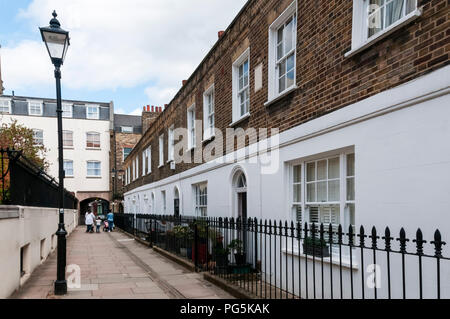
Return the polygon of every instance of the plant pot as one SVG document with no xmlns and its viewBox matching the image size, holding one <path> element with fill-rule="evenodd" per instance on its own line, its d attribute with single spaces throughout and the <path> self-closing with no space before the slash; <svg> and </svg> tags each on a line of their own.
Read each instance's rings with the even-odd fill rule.
<svg viewBox="0 0 450 319">
<path fill-rule="evenodd" d="M 187 255 L 187 248 L 180 248 L 180 254 L 182 257 L 186 257 Z"/>
<path fill-rule="evenodd" d="M 215 258 L 216 263 L 216 267 L 227 267 L 228 263 L 228 257 L 227 255 L 219 254 L 221 255 L 216 255 Z"/>
<path fill-rule="evenodd" d="M 235 253 L 234 255 L 236 264 L 238 265 L 242 265 L 245 264 L 246 260 L 246 254 L 244 253 L 239 253 L 241 254 Z"/>
<path fill-rule="evenodd" d="M 305 246 L 304 242 L 303 244 L 303 250 L 304 254 L 317 257 L 330 257 L 329 246 L 315 246 L 309 245 Z"/>
</svg>

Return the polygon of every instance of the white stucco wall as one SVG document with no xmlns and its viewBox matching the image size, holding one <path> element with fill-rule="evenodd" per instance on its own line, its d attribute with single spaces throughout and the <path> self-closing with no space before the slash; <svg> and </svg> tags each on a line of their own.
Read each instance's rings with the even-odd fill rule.
<svg viewBox="0 0 450 319">
<path fill-rule="evenodd" d="M 174 185 L 179 186 L 181 214 L 193 216 L 193 184 L 208 181 L 208 216 L 237 217 L 233 206 L 231 178 L 233 170 L 240 164 L 247 176 L 248 216 L 266 219 L 291 220 L 287 166 L 291 161 L 301 159 L 344 148 L 353 148 L 355 152 L 356 226 L 364 225 L 368 233 L 373 225 L 381 232 L 388 225 L 396 238 L 401 227 L 406 228 L 408 238 L 414 238 L 417 227 L 421 228 L 427 240 L 432 240 L 435 229 L 440 228 L 444 241 L 450 239 L 450 220 L 449 216 L 450 198 L 450 185 L 448 181 L 450 174 L 450 76 L 450 65 L 422 77 L 291 129 L 280 134 L 279 168 L 274 174 L 262 175 L 259 164 L 242 163 L 221 165 L 208 163 L 163 180 L 130 191 L 125 194 L 125 213 L 158 213 L 162 212 L 161 191 L 166 190 L 167 214 L 173 214 Z M 447 267 L 442 288 L 450 298 L 450 274 Z M 399 274 L 395 274 L 395 290 L 401 286 Z M 150 206 L 152 191 L 156 200 L 154 212 Z M 417 282 L 417 274 L 409 271 L 412 282 Z M 361 276 L 357 269 L 355 286 Z M 428 291 L 433 292 L 434 287 L 430 286 Z M 146 193 L 148 200 L 143 200 Z"/>
<path fill-rule="evenodd" d="M 7 298 L 22 285 L 26 282 L 35 268 L 43 263 L 49 255 L 56 249 L 57 243 L 56 232 L 59 220 L 58 209 L 52 208 L 44 208 L 13 206 L 6 206 L 2 205 L 0 209 L 0 271 L 1 275 L 0 292 L 0 298 Z M 78 219 L 78 212 L 74 210 L 65 209 L 65 228 L 69 235 L 77 225 Z M 25 267 L 27 270 L 25 275 L 21 276 L 20 269 L 20 249 L 28 244 L 28 251 L 25 257 Z M 45 239 L 44 243 L 41 251 L 41 242 Z M 45 259 L 40 259 L 42 255 Z"/>
<path fill-rule="evenodd" d="M 72 131 L 74 148 L 64 148 L 64 160 L 73 160 L 74 176 L 65 178 L 65 188 L 72 192 L 87 191 L 109 191 L 109 173 L 110 169 L 109 165 L 110 137 L 109 133 L 110 125 L 110 121 L 81 119 L 63 118 L 63 130 Z M 12 119 L 16 119 L 18 123 L 32 129 L 38 129 L 43 130 L 44 140 L 44 145 L 48 150 L 45 156 L 50 165 L 48 173 L 54 177 L 58 178 L 58 148 L 57 119 L 48 117 L 36 116 L 25 116 L 4 114 L 0 116 L 0 123 L 9 123 Z M 101 148 L 98 150 L 91 150 L 86 148 L 86 132 L 96 132 L 100 133 Z M 92 160 L 101 161 L 101 178 L 87 178 L 87 161 Z"/>
</svg>

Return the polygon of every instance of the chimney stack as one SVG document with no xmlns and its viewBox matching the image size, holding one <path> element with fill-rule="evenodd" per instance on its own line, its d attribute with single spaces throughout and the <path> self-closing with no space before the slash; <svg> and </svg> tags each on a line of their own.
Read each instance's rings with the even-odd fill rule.
<svg viewBox="0 0 450 319">
<path fill-rule="evenodd" d="M 143 109 L 142 117 L 141 117 L 143 133 L 145 133 L 159 115 L 160 111 L 159 107 L 152 105 L 150 108 L 150 105 L 146 105 Z"/>
</svg>

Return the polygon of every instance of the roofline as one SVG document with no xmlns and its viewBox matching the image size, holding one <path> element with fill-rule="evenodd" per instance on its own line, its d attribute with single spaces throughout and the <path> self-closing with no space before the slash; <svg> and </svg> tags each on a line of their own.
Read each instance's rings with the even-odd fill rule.
<svg viewBox="0 0 450 319">
<path fill-rule="evenodd" d="M 55 101 L 56 103 L 56 98 L 48 98 L 36 97 L 11 95 L 0 95 L 0 97 L 6 97 L 14 99 L 16 98 L 23 99 L 33 99 L 47 101 Z M 80 100 L 62 99 L 63 102 L 85 103 L 88 104 L 106 104 L 111 105 L 112 101 L 108 102 L 85 101 Z"/>
<path fill-rule="evenodd" d="M 158 115 L 156 119 L 163 115 L 166 111 L 178 97 L 186 86 L 189 83 L 200 68 L 205 62 L 224 39 L 228 35 L 229 31 L 240 17 L 250 4 L 254 0 L 248 0 L 237 14 L 229 25 L 225 30 L 223 35 L 219 38 L 213 46 L 208 52 L 195 69 L 186 81 L 186 84 L 179 89 L 175 95 L 170 101 L 167 107 L 163 109 L 163 111 Z M 136 147 L 140 142 L 145 137 L 146 131 L 142 131 L 142 136 L 136 144 Z M 130 155 L 134 155 L 135 151 L 135 147 L 130 153 L 125 160 L 124 163 L 130 158 Z"/>
</svg>

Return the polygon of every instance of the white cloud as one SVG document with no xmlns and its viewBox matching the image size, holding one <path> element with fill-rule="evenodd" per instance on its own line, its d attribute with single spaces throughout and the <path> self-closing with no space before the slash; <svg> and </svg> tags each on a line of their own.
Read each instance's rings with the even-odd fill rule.
<svg viewBox="0 0 450 319">
<path fill-rule="evenodd" d="M 34 0 L 27 8 L 19 13 L 24 22 L 31 21 L 33 31 L 38 32 L 37 27 L 47 25 L 51 17 L 50 13 L 56 8 L 62 27 L 70 31 L 71 43 L 63 69 L 64 85 L 72 89 L 98 90 L 124 88 L 129 88 L 139 85 L 148 85 L 146 92 L 150 104 L 161 105 L 170 101 L 181 86 L 181 81 L 188 78 L 209 50 L 217 40 L 217 32 L 226 28 L 247 0 L 224 1 L 220 0 L 131 0 L 127 1 L 119 0 Z M 2 52 L 4 75 L 9 87 L 25 89 L 49 84 L 53 79 L 53 73 L 49 72 L 50 62 L 42 42 L 20 42 L 17 46 L 4 48 Z"/>
<path fill-rule="evenodd" d="M 142 115 L 142 111 L 144 111 L 140 108 L 138 108 L 133 111 L 128 114 L 131 115 L 135 115 L 140 116 Z"/>
</svg>

